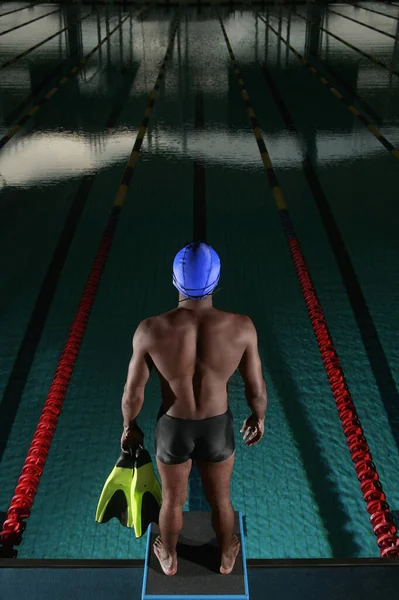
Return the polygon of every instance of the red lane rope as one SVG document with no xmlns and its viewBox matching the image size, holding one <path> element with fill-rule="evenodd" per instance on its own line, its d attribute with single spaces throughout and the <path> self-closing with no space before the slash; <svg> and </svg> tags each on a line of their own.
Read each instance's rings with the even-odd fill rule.
<svg viewBox="0 0 399 600">
<path fill-rule="evenodd" d="M 23 520 L 28 518 L 31 510 L 59 417 L 80 347 L 110 248 L 117 223 L 133 171 L 136 164 L 152 110 L 173 45 L 179 23 L 179 16 L 175 23 L 166 54 L 160 69 L 158 77 L 150 97 L 142 124 L 140 128 L 128 163 L 124 173 L 96 255 L 60 359 L 40 418 L 12 499 L 0 535 L 0 556 L 6 558 L 16 558 L 17 552 L 12 546 L 20 544 L 26 524 Z"/>
<path fill-rule="evenodd" d="M 12 499 L 8 511 L 7 518 L 3 524 L 3 529 L 0 535 L 3 548 L 1 554 L 8 558 L 16 557 L 17 553 L 12 547 L 20 543 L 26 526 L 23 520 L 29 517 L 52 440 L 83 337 L 111 244 L 120 211 L 120 207 L 116 207 L 112 210 L 81 299 L 59 362 L 40 418 Z"/>
<path fill-rule="evenodd" d="M 233 66 L 236 78 L 255 136 L 284 231 L 317 341 L 344 432 L 364 499 L 366 503 L 374 533 L 376 535 L 381 557 L 399 558 L 399 539 L 396 535 L 397 530 L 378 475 L 351 396 L 345 378 L 336 350 L 331 338 L 321 304 L 318 299 L 290 216 L 275 172 L 262 135 L 241 74 L 224 26 L 216 5 L 216 10 Z"/>
<path fill-rule="evenodd" d="M 352 399 L 350 394 L 336 350 L 331 338 L 321 304 L 318 299 L 310 277 L 309 272 L 296 237 L 291 237 L 292 233 L 282 219 L 290 250 L 310 317 L 324 365 L 336 404 L 343 429 L 367 509 L 380 552 L 380 557 L 391 558 L 399 558 L 399 539 L 396 535 L 397 531 L 392 515 L 380 482 L 378 474 Z"/>
</svg>

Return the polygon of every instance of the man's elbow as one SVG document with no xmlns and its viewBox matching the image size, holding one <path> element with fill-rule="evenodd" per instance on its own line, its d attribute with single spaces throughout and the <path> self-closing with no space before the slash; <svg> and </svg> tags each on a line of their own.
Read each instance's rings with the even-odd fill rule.
<svg viewBox="0 0 399 600">
<path fill-rule="evenodd" d="M 135 404 L 142 404 L 144 399 L 144 391 L 138 390 L 136 389 L 134 390 L 129 387 L 125 385 L 122 398 L 122 407 L 129 407 Z"/>
</svg>

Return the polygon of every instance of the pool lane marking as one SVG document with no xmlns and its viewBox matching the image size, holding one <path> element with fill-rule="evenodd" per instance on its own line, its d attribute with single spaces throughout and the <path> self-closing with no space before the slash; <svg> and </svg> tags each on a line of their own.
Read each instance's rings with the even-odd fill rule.
<svg viewBox="0 0 399 600">
<path fill-rule="evenodd" d="M 365 444 L 369 450 L 367 443 L 337 352 L 331 337 L 323 309 L 317 297 L 317 293 L 298 239 L 281 189 L 263 138 L 242 77 L 217 7 L 215 8 L 230 56 L 236 78 L 251 124 L 266 171 L 269 183 L 278 211 L 283 229 L 308 312 L 320 352 L 323 364 L 338 411 L 345 438 L 353 459 L 353 452 L 348 441 L 351 435 L 347 429 L 346 421 L 350 418 L 345 415 L 347 409 L 352 414 L 351 419 L 356 420 Z M 392 519 L 390 508 L 384 494 L 381 482 L 372 458 L 369 459 L 372 466 L 373 479 L 378 481 L 380 490 L 383 495 L 386 518 Z M 354 465 L 358 481 L 361 485 L 361 491 L 369 509 L 369 503 L 366 499 L 366 493 L 362 486 L 362 478 L 359 474 L 358 465 L 355 460 Z M 378 526 L 371 520 L 374 532 L 379 542 L 383 534 L 378 532 Z M 395 526 L 395 531 L 390 535 L 396 546 L 391 546 L 394 553 L 398 543 Z M 380 552 L 389 552 L 388 546 Z"/>
<path fill-rule="evenodd" d="M 96 297 L 106 261 L 108 257 L 121 211 L 133 172 L 138 160 L 141 147 L 148 125 L 149 119 L 154 106 L 168 61 L 171 55 L 176 35 L 180 22 L 180 17 L 178 13 L 169 41 L 168 47 L 144 113 L 145 116 L 140 127 L 120 185 L 117 190 L 108 218 L 69 332 L 37 426 L 12 500 L 0 535 L 0 555 L 2 550 L 11 553 L 13 547 L 21 542 L 23 532 L 40 483 L 40 478 L 46 462 L 58 420 L 69 385 L 94 301 Z M 26 478 L 35 479 L 35 485 L 26 486 Z M 42 433 L 44 421 L 46 424 L 46 436 Z M 22 484 L 24 488 L 23 494 L 20 492 Z"/>
<path fill-rule="evenodd" d="M 205 166 L 201 158 L 194 161 L 194 187 L 193 194 L 194 198 L 193 215 L 193 240 L 206 242 L 206 191 Z M 195 130 L 202 130 L 204 126 L 204 113 L 203 106 L 204 102 L 203 93 L 196 81 L 195 111 Z"/>
<path fill-rule="evenodd" d="M 37 21 L 41 19 L 61 11 L 61 8 L 59 8 L 46 14 L 19 25 L 2 32 L 0 32 L 0 36 L 2 36 L 14 31 L 27 25 Z"/>
<path fill-rule="evenodd" d="M 345 15 L 338 13 L 327 6 L 327 10 L 332 13 L 341 17 L 347 19 L 356 23 L 360 25 L 368 28 L 388 37 L 389 37 L 395 40 L 397 39 L 395 35 L 385 32 L 365 23 L 364 23 L 346 15 Z"/>
<path fill-rule="evenodd" d="M 399 394 L 383 346 L 371 315 L 354 267 L 338 226 L 333 215 L 329 204 L 309 155 L 306 149 L 302 167 L 317 207 L 343 281 L 362 340 L 374 378 L 387 414 L 390 428 L 397 447 L 399 448 Z M 267 66 L 263 63 L 262 71 L 273 98 L 279 110 L 288 131 L 294 134 L 300 142 L 301 137 L 292 117 L 272 76 Z"/>
<path fill-rule="evenodd" d="M 198 241 L 207 242 L 207 214 L 206 191 L 206 168 L 202 156 L 195 158 L 194 162 L 193 185 L 193 231 L 190 241 Z M 201 480 L 199 472 L 194 464 L 189 481 L 189 499 L 188 510 L 194 511 L 201 510 L 204 495 L 201 486 Z M 194 80 L 195 90 L 195 114 L 194 129 L 199 136 L 204 127 L 204 94 L 197 76 Z M 185 38 L 187 52 L 188 36 L 187 15 L 185 15 L 186 31 L 185 29 L 186 39 Z M 201 14 L 201 5 L 198 5 L 198 13 Z M 190 80 L 186 71 L 186 82 Z M 190 88 L 190 84 L 188 84 L 188 92 Z"/>
<path fill-rule="evenodd" d="M 343 95 L 322 75 L 318 69 L 310 64 L 308 60 L 304 57 L 294 48 L 264 19 L 262 15 L 258 15 L 260 19 L 264 22 L 267 27 L 271 29 L 276 36 L 285 44 L 286 44 L 299 60 L 304 63 L 313 75 L 318 75 L 320 80 L 331 92 L 334 96 L 344 104 L 353 115 L 359 119 L 359 120 L 396 159 L 399 159 L 399 149 L 395 148 L 381 133 L 361 111 L 347 101 Z"/>
<path fill-rule="evenodd" d="M 2 70 L 9 66 L 13 64 L 33 51 L 46 43 L 52 39 L 75 26 L 77 23 L 81 22 L 90 16 L 94 14 L 93 10 L 82 18 L 78 17 L 67 26 L 35 45 L 9 60 L 4 63 L 0 64 L 0 70 Z"/>
<path fill-rule="evenodd" d="M 20 405 L 22 397 L 43 332 L 54 297 L 72 242 L 97 174 L 97 172 L 84 175 L 81 180 L 67 215 L 50 263 L 48 267 L 43 280 L 15 361 L 0 402 L 0 463 L 6 448 Z M 105 130 L 114 127 L 126 101 L 126 97 L 123 91 L 127 84 L 129 89 L 132 84 L 130 80 L 119 85 L 115 104 L 105 124 Z"/>
<path fill-rule="evenodd" d="M 399 71 L 393 69 L 378 59 L 367 53 L 358 48 L 330 31 L 326 29 L 318 23 L 314 21 L 309 20 L 310 24 L 318 26 L 321 30 L 339 41 L 353 50 L 366 58 L 372 62 L 380 66 L 386 70 L 390 73 L 395 75 L 399 77 Z M 308 21 L 305 17 L 296 11 L 291 9 L 293 13 L 305 20 Z"/>
<path fill-rule="evenodd" d="M 69 73 L 61 78 L 56 86 L 55 86 L 36 104 L 28 111 L 24 117 L 9 130 L 0 140 L 0 151 L 12 138 L 26 123 L 30 118 L 40 110 L 44 104 L 48 101 L 60 90 L 61 86 L 66 84 L 79 70 L 87 61 L 115 31 L 117 31 L 129 17 L 129 14 L 123 18 L 124 19 L 85 56 L 73 67 L 70 69 Z"/>
</svg>

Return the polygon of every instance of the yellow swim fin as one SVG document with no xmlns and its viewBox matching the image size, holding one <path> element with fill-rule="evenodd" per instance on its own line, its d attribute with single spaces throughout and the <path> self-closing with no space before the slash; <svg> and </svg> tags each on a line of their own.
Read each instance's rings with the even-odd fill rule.
<svg viewBox="0 0 399 600">
<path fill-rule="evenodd" d="M 98 504 L 96 514 L 96 522 L 101 523 L 108 522 L 111 518 L 116 517 L 122 525 L 129 528 L 133 527 L 133 518 L 131 502 L 131 486 L 133 478 L 135 459 L 135 455 L 122 452 L 114 468 L 105 483 Z"/>
<path fill-rule="evenodd" d="M 160 507 L 162 503 L 162 493 L 160 484 L 155 474 L 149 453 L 144 448 L 139 447 L 136 452 L 136 457 L 133 478 L 131 482 L 131 503 L 133 527 L 134 527 L 136 538 L 142 537 L 147 530 L 150 523 L 158 523 Z"/>
</svg>

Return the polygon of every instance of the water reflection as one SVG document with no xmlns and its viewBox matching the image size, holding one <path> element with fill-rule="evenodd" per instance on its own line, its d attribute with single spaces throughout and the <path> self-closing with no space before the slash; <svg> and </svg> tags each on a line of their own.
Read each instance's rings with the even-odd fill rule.
<svg viewBox="0 0 399 600">
<path fill-rule="evenodd" d="M 85 108 L 94 101 L 99 112 L 113 101 L 106 70 L 123 68 L 127 72 L 135 63 L 137 71 L 132 87 L 125 97 L 139 102 L 150 93 L 166 50 L 172 11 L 150 11 L 142 23 L 132 17 L 137 11 L 129 9 L 131 17 L 111 39 L 107 52 L 94 54 L 76 77 L 73 105 L 82 123 L 82 131 L 61 130 L 62 121 L 56 116 L 53 127 L 48 125 L 40 131 L 26 134 L 22 132 L 0 153 L 1 185 L 31 186 L 40 182 L 44 185 L 125 162 L 130 153 L 137 130 L 129 123 L 139 123 L 142 116 L 136 114 L 118 128 L 93 135 L 85 132 Z M 242 169 L 262 170 L 263 166 L 251 130 L 228 129 L 218 112 L 232 107 L 230 79 L 231 65 L 220 29 L 212 9 L 203 12 L 201 18 L 194 9 L 184 12 L 173 56 L 167 70 L 162 92 L 165 105 L 148 132 L 155 140 L 146 136 L 142 150 L 148 155 L 163 155 L 167 160 L 185 158 Z M 258 74 L 261 57 L 265 56 L 270 67 L 282 61 L 281 43 L 251 11 L 238 13 L 225 13 L 224 23 L 251 96 L 251 78 Z M 382 146 L 370 142 L 370 133 L 356 124 L 352 132 L 348 123 L 341 128 L 318 127 L 314 142 L 319 163 L 370 157 L 386 152 Z M 366 60 L 359 61 L 355 53 L 338 42 L 328 39 L 329 58 L 339 70 L 351 79 L 354 88 L 372 93 L 399 87 L 399 82 Z M 5 107 L 6 91 L 14 101 L 14 90 L 21 90 L 28 95 L 38 74 L 60 51 L 58 41 L 44 44 L 40 49 L 40 66 L 33 57 L 21 60 L 0 72 L 0 79 Z M 208 128 L 204 131 L 184 131 L 191 129 L 191 124 L 174 126 L 175 119 L 166 120 L 167 115 L 177 103 L 183 106 L 182 93 L 188 95 L 193 81 L 213 108 L 207 116 Z M 361 26 L 323 9 L 321 14 L 329 17 L 319 21 L 376 55 L 391 52 L 395 44 L 372 31 L 361 30 Z M 59 28 L 61 19 L 54 15 L 0 38 L 0 54 L 7 59 Z M 299 52 L 304 52 L 310 25 L 287 8 L 268 8 L 261 12 Z M 98 42 L 127 12 L 122 10 L 101 8 L 80 25 L 78 37 L 81 42 L 78 58 L 82 50 L 91 50 Z M 302 152 L 295 137 L 275 127 L 270 134 L 266 128 L 267 145 L 275 167 L 296 168 L 302 161 Z M 362 20 L 384 27 L 386 31 L 395 30 L 398 25 L 391 19 L 363 11 Z M 397 134 L 394 103 L 386 102 L 386 110 L 392 114 L 392 123 L 384 128 L 384 135 L 394 140 Z M 299 68 L 296 57 L 288 58 L 287 49 L 284 45 L 284 69 L 292 80 Z M 6 17 L 15 24 L 23 21 L 25 10 Z M 357 14 L 359 10 L 333 4 L 346 14 Z M 70 50 L 67 37 L 63 38 L 62 55 Z M 308 74 L 304 73 L 297 78 L 306 87 Z M 64 9 L 65 22 L 70 21 L 70 7 Z M 42 14 L 35 8 L 28 11 L 31 17 Z M 307 14 L 303 6 L 297 8 L 303 15 Z M 3 126 L 0 134 L 4 135 L 8 127 Z M 351 72 L 344 66 L 353 63 Z M 42 111 L 51 116 L 51 108 Z"/>
<path fill-rule="evenodd" d="M 125 164 L 131 151 L 138 129 L 124 130 L 117 129 L 108 135 L 90 137 L 76 133 L 41 132 L 17 141 L 11 151 L 3 153 L 0 157 L 0 187 L 9 186 L 27 187 L 38 184 L 43 185 L 53 184 L 65 179 L 99 171 L 117 164 Z M 161 156 L 166 160 L 174 160 L 179 161 L 185 158 L 203 161 L 208 165 L 221 164 L 226 168 L 260 171 L 264 169 L 252 132 L 244 131 L 231 132 L 213 129 L 201 132 L 192 131 L 188 137 L 178 136 L 169 129 L 158 128 L 152 132 L 153 143 L 146 136 L 142 148 L 146 161 L 151 156 Z M 368 130 L 358 130 L 355 136 L 350 135 L 318 132 L 316 139 L 318 163 L 345 162 L 386 153 L 385 149 L 377 144 L 371 147 Z M 303 153 L 296 137 L 283 132 L 276 134 L 267 133 L 267 141 L 273 164 L 276 168 L 294 169 L 301 168 Z"/>
</svg>

